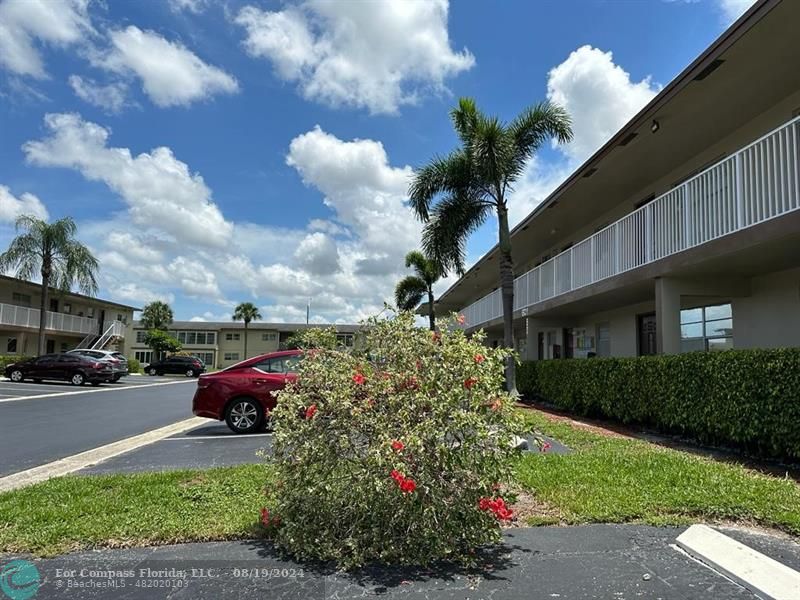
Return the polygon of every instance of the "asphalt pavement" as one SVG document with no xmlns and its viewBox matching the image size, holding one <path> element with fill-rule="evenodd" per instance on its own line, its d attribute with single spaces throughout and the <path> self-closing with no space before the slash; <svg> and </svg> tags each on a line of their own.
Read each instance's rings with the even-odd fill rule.
<svg viewBox="0 0 800 600">
<path fill-rule="evenodd" d="M 338 599 L 373 598 L 432 599 L 585 600 L 594 599 L 613 600 L 654 599 L 669 600 L 707 600 L 754 599 L 755 595 L 674 548 L 674 541 L 684 528 L 663 528 L 635 525 L 593 525 L 572 527 L 517 528 L 505 531 L 501 546 L 478 553 L 475 568 L 467 569 L 442 563 L 428 568 L 372 567 L 351 573 L 336 571 L 331 565 L 295 562 L 282 556 L 266 541 L 219 542 L 132 549 L 90 551 L 41 560 L 12 556 L 0 557 L 3 563 L 15 559 L 31 559 L 41 580 L 35 598 L 45 600 L 58 599 L 121 598 L 131 600 L 210 598 Z M 797 544 L 781 542 L 783 551 L 798 555 Z"/>
<path fill-rule="evenodd" d="M 191 402 L 196 386 L 195 378 L 129 376 L 117 383 L 97 387 L 85 386 L 80 388 L 60 383 L 15 383 L 0 380 L 0 477 L 24 470 L 170 424 L 191 417 Z"/>
</svg>

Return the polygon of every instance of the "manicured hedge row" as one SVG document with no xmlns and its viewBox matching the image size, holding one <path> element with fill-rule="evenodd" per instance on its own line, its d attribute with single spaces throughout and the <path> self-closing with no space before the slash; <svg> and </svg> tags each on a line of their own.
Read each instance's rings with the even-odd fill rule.
<svg viewBox="0 0 800 600">
<path fill-rule="evenodd" d="M 14 363 L 23 361 L 28 359 L 32 357 L 13 354 L 8 355 L 0 355 L 0 375 L 2 375 L 2 371 L 9 365 Z"/>
<path fill-rule="evenodd" d="M 705 443 L 734 445 L 759 454 L 800 458 L 800 349 L 779 349 L 775 350 L 734 350 L 722 352 L 696 352 L 678 355 L 634 358 L 574 359 L 525 362 L 519 370 L 517 382 L 519 391 L 527 397 L 543 399 L 559 407 L 582 415 L 605 417 L 628 423 L 635 423 L 697 439 Z"/>
</svg>

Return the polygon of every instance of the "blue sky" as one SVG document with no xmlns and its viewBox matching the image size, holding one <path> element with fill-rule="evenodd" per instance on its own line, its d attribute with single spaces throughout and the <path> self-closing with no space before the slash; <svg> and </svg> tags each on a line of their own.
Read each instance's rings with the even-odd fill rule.
<svg viewBox="0 0 800 600">
<path fill-rule="evenodd" d="M 101 296 L 139 306 L 158 298 L 172 303 L 177 319 L 228 319 L 236 302 L 255 301 L 268 321 L 302 321 L 309 297 L 315 322 L 356 321 L 378 311 L 403 273 L 402 256 L 418 244 L 421 227 L 404 201 L 411 170 L 456 144 L 446 113 L 460 96 L 474 96 L 484 111 L 509 119 L 528 104 L 549 98 L 566 106 L 575 121 L 575 141 L 566 148 L 545 147 L 529 166 L 512 199 L 512 218 L 519 221 L 582 161 L 703 50 L 751 3 L 747 0 L 587 0 L 482 2 L 477 0 L 386 2 L 280 2 L 189 0 L 101 1 L 83 0 L 0 0 L 0 246 L 13 237 L 13 219 L 20 213 L 76 219 L 80 236 L 101 261 Z M 468 246 L 472 262 L 495 243 L 495 224 L 490 222 L 474 235 Z"/>
</svg>

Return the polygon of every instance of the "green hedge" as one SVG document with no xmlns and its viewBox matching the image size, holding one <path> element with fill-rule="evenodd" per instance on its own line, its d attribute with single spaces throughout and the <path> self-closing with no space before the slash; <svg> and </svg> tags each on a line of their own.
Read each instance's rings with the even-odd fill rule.
<svg viewBox="0 0 800 600">
<path fill-rule="evenodd" d="M 774 350 L 735 350 L 720 352 L 696 352 L 678 355 L 633 358 L 574 359 L 525 362 L 519 370 L 517 385 L 523 395 L 548 401 L 563 409 L 583 415 L 609 418 L 626 423 L 635 423 L 697 439 L 704 443 L 733 445 L 758 454 L 800 458 L 800 349 L 778 349 Z"/>
<path fill-rule="evenodd" d="M 134 358 L 127 358 L 128 364 L 128 369 L 129 373 L 141 373 L 143 372 L 140 361 Z"/>
<path fill-rule="evenodd" d="M 4 370 L 8 365 L 26 360 L 33 357 L 20 355 L 12 354 L 7 355 L 0 355 L 0 375 L 2 374 L 2 370 Z"/>
</svg>

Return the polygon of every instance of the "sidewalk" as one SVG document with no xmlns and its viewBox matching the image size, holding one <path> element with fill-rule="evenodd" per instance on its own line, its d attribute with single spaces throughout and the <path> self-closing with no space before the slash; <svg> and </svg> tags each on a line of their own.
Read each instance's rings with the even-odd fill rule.
<svg viewBox="0 0 800 600">
<path fill-rule="evenodd" d="M 414 599 L 465 598 L 487 598 L 517 600 L 659 598 L 663 600 L 751 599 L 755 596 L 671 546 L 683 529 L 628 525 L 593 525 L 575 527 L 520 528 L 504 532 L 504 545 L 478 556 L 478 566 L 474 571 L 444 566 L 425 569 L 375 567 L 351 574 L 336 572 L 323 565 L 299 564 L 280 558 L 268 543 L 260 541 L 222 542 L 78 553 L 34 562 L 43 579 L 36 599 L 60 599 L 117 598 L 133 600 L 207 598 L 343 599 L 371 597 Z M 796 562 L 800 556 L 797 546 L 786 540 L 770 539 L 764 545 Z M 0 565 L 17 557 L 0 557 Z"/>
</svg>

